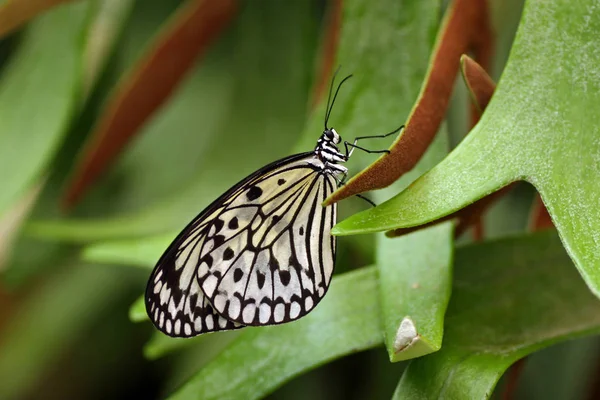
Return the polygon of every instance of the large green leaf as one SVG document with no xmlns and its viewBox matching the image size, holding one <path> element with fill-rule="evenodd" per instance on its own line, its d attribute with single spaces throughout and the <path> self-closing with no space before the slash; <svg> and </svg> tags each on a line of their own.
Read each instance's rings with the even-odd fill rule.
<svg viewBox="0 0 600 400">
<path fill-rule="evenodd" d="M 443 396 L 461 398 L 487 398 L 504 370 L 520 357 L 559 341 L 600 331 L 600 303 L 586 288 L 554 233 L 544 233 L 531 236 L 523 236 L 460 248 L 456 255 L 454 293 L 448 309 L 443 347 L 439 352 L 412 361 L 398 388 L 397 398 L 437 398 Z M 180 399 L 241 398 L 260 398 L 291 377 L 336 357 L 380 344 L 379 308 L 372 292 L 377 289 L 376 269 L 368 268 L 335 278 L 330 293 L 313 313 L 299 321 L 281 326 L 265 328 L 250 328 L 242 332 L 234 342 L 202 370 L 172 398 Z"/>
<path fill-rule="evenodd" d="M 45 172 L 44 170 L 60 144 L 76 106 L 82 78 L 82 69 L 84 49 L 82 37 L 89 25 L 90 1 L 61 6 L 36 19 L 26 31 L 21 44 L 3 73 L 0 85 L 0 169 L 2 188 L 0 192 L 0 217 L 34 185 Z"/>
<path fill-rule="evenodd" d="M 443 348 L 435 354 L 412 361 L 400 382 L 395 398 L 429 399 L 434 398 L 488 398 L 505 369 L 520 358 L 539 349 L 569 338 L 600 332 L 600 303 L 585 286 L 554 233 L 548 232 L 526 238 L 518 237 L 462 248 L 456 254 L 454 289 L 447 313 Z"/>
<path fill-rule="evenodd" d="M 561 340 L 600 331 L 600 303 L 588 291 L 553 232 L 523 236 L 459 248 L 456 255 L 455 266 L 454 293 L 447 313 L 443 348 L 438 353 L 420 358 L 412 363 L 407 376 L 403 378 L 399 394 L 411 393 L 426 398 L 436 397 L 447 381 L 451 391 L 462 387 L 468 398 L 480 398 L 491 392 L 497 380 L 506 368 L 520 357 Z M 226 394 L 233 397 L 260 397 L 294 375 L 350 352 L 374 346 L 382 341 L 380 323 L 384 316 L 376 297 L 378 278 L 373 267 L 335 277 L 331 290 L 316 310 L 298 322 L 276 327 L 241 331 L 232 348 L 228 349 L 195 377 L 183 390 L 180 398 L 217 398 Z M 184 344 L 166 341 L 157 341 L 149 351 L 153 357 Z M 147 262 L 152 262 L 155 255 L 151 252 L 146 255 Z M 117 262 L 122 253 L 114 252 L 112 260 Z M 256 380 L 268 375 L 269 379 L 259 380 L 261 385 L 253 386 Z M 139 315 L 146 317 L 142 302 Z M 232 383 L 222 386 L 217 383 L 227 380 Z M 261 366 L 256 372 L 248 365 Z M 306 343 L 314 335 L 320 339 Z M 106 261 L 107 253 L 100 253 Z M 297 352 L 302 354 L 300 363 Z"/>
<path fill-rule="evenodd" d="M 600 125 L 588 112 L 600 107 L 600 80 L 595 72 L 600 61 L 600 43 L 597 39 L 600 23 L 594 12 L 595 3 L 590 0 L 548 2 L 539 0 L 529 0 L 525 7 L 521 24 L 506 68 L 493 98 L 480 122 L 469 135 L 445 160 L 419 179 L 400 195 L 374 209 L 356 215 L 339 224 L 333 231 L 337 234 L 363 233 L 419 225 L 447 215 L 516 180 L 523 179 L 533 184 L 540 193 L 551 215 L 565 247 L 593 292 L 600 295 L 600 241 L 597 233 L 600 210 L 597 205 L 600 194 L 600 170 L 597 155 L 600 151 Z"/>
</svg>

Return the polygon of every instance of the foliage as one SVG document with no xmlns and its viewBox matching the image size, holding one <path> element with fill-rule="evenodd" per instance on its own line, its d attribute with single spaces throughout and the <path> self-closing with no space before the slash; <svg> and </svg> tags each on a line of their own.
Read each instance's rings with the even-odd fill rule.
<svg viewBox="0 0 600 400">
<path fill-rule="evenodd" d="M 219 11 L 207 0 L 146 2 L 118 0 L 42 1 L 28 8 L 23 0 L 0 6 L 0 92 L 0 260 L 1 274 L 0 361 L 0 398 L 39 397 L 50 389 L 60 398 L 166 397 L 181 399 L 238 398 L 490 398 L 495 391 L 511 398 L 579 398 L 598 390 L 594 379 L 598 341 L 579 338 L 600 333 L 599 162 L 599 124 L 591 115 L 600 105 L 597 4 L 591 0 L 487 1 L 496 42 L 490 75 L 501 78 L 489 105 L 469 134 L 471 97 L 477 99 L 476 85 L 457 82 L 449 110 L 423 101 L 425 85 L 452 84 L 456 76 L 439 74 L 441 66 L 431 57 L 449 40 L 460 40 L 442 15 L 472 0 L 457 0 L 445 10 L 440 0 L 298 2 L 223 2 Z M 354 73 L 337 100 L 330 121 L 345 138 L 389 132 L 424 111 L 445 120 L 417 165 L 390 186 L 367 195 L 380 205 L 370 209 L 356 197 L 341 202 L 337 270 L 329 292 L 314 312 L 294 323 L 177 340 L 157 333 L 148 322 L 140 297 L 153 264 L 180 228 L 227 188 L 250 172 L 279 157 L 312 148 L 322 129 L 324 105 L 319 96 L 335 62 L 342 63 L 342 74 Z M 512 183 L 482 220 L 485 233 L 454 237 L 456 221 L 438 221 L 450 215 L 464 224 L 466 207 Z M 396 141 L 377 138 L 363 144 L 369 148 L 393 148 L 392 157 L 414 157 L 401 135 Z M 348 164 L 353 174 L 372 166 L 377 156 L 356 152 Z M 176 51 L 181 44 L 193 65 L 153 57 L 161 50 Z M 103 132 L 117 104 L 119 135 Z M 172 68 L 168 90 L 157 90 L 159 71 Z M 60 209 L 69 190 L 81 190 L 67 202 L 81 201 L 72 209 Z M 430 226 L 394 239 L 382 231 L 402 233 L 426 223 Z M 536 233 L 543 218 L 557 228 Z M 525 367 L 509 369 L 513 363 L 527 356 Z M 199 29 L 186 37 L 186 23 Z M 87 181 L 79 189 L 75 183 L 82 175 Z M 130 99 L 157 103 L 151 108 Z M 200 37 L 207 46 L 189 44 Z M 536 200 L 538 191 L 549 214 Z M 138 122 L 127 126 L 129 114 Z"/>
</svg>

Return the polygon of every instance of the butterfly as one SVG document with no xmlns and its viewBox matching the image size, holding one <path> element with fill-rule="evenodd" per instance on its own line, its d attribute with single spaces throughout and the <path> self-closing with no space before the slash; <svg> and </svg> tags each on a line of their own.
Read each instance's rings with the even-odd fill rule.
<svg viewBox="0 0 600 400">
<path fill-rule="evenodd" d="M 334 269 L 336 254 L 336 238 L 329 233 L 336 222 L 337 203 L 324 207 L 320 204 L 345 181 L 348 171 L 342 164 L 347 161 L 355 148 L 375 153 L 388 151 L 370 151 L 356 145 L 357 141 L 368 137 L 355 138 L 354 143 L 344 142 L 345 152 L 341 152 L 338 147 L 342 140 L 336 130 L 327 126 L 330 114 L 341 86 L 352 74 L 340 81 L 331 102 L 334 75 L 330 88 L 323 131 L 313 151 L 292 155 L 269 164 L 248 176 L 219 197 L 186 226 L 161 256 L 148 281 L 145 296 L 146 311 L 153 323 L 161 332 L 174 337 L 189 337 L 216 331 L 285 323 L 296 320 L 312 311 L 326 294 Z M 401 128 L 387 134 L 369 137 L 384 137 L 398 132 Z"/>
</svg>

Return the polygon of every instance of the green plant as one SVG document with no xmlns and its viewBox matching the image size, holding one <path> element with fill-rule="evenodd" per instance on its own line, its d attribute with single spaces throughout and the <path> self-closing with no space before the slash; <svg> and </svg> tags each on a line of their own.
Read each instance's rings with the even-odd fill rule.
<svg viewBox="0 0 600 400">
<path fill-rule="evenodd" d="M 60 5 L 40 15 L 1 41 L 0 100 L 0 252 L 3 304 L 0 329 L 0 398 L 35 396 L 52 389 L 62 397 L 168 396 L 179 399 L 276 397 L 403 398 L 490 398 L 495 391 L 508 397 L 580 398 L 592 392 L 598 342 L 593 338 L 545 347 L 600 332 L 599 179 L 600 127 L 593 111 L 600 106 L 598 6 L 593 0 L 455 1 L 445 10 L 440 0 L 339 0 L 325 6 L 312 2 L 211 2 L 203 0 L 148 2 L 90 0 Z M 153 264 L 180 228 L 235 181 L 275 158 L 312 148 L 321 131 L 324 105 L 318 99 L 334 63 L 355 75 L 341 93 L 330 120 L 344 138 L 388 132 L 407 120 L 407 129 L 384 158 L 355 153 L 348 166 L 356 176 L 337 196 L 392 184 L 369 195 L 380 205 L 369 210 L 353 198 L 343 202 L 336 234 L 341 235 L 336 274 L 329 293 L 313 313 L 295 323 L 174 340 L 151 330 L 140 297 Z M 36 14 L 17 0 L 0 6 L 0 33 Z M 498 82 L 497 89 L 469 59 L 461 59 L 468 90 L 460 81 L 446 110 L 461 53 L 469 49 Z M 455 236 L 483 214 L 484 233 Z M 501 377 L 514 362 L 533 353 L 524 364 Z M 468 134 L 469 115 L 484 113 Z M 60 210 L 60 201 L 73 207 L 66 214 Z M 551 220 L 557 228 L 540 231 Z M 327 363 L 314 373 L 297 376 Z M 58 2 L 46 1 L 40 11 Z M 76 370 L 83 379 L 69 379 Z"/>
</svg>

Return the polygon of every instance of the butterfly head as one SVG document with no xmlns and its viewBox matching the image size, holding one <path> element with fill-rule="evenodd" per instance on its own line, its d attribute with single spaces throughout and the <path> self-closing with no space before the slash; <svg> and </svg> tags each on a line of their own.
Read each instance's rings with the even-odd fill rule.
<svg viewBox="0 0 600 400">
<path fill-rule="evenodd" d="M 317 142 L 317 145 L 315 149 L 315 155 L 320 159 L 331 164 L 343 163 L 347 161 L 347 157 L 342 153 L 339 150 L 337 146 L 341 141 L 340 135 L 332 128 L 328 128 L 323 131 L 323 133 Z"/>
<path fill-rule="evenodd" d="M 329 141 L 334 143 L 332 144 L 339 144 L 341 140 L 341 138 L 339 134 L 333 128 L 329 128 L 323 131 L 322 138 L 325 141 Z"/>
</svg>

